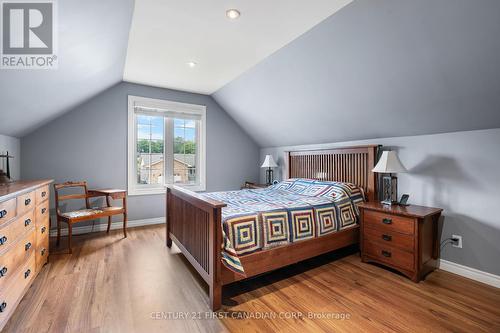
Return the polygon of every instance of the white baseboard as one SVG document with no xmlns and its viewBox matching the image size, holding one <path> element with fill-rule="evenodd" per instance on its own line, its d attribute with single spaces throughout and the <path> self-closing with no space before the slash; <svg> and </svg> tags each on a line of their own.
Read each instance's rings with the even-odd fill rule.
<svg viewBox="0 0 500 333">
<path fill-rule="evenodd" d="M 99 224 L 96 223 L 95 225 L 79 226 L 73 227 L 72 232 L 73 235 L 88 233 L 92 232 L 105 231 L 107 230 L 107 223 Z M 152 225 L 165 223 L 165 217 L 160 217 L 158 218 L 154 218 L 139 220 L 131 220 L 127 222 L 127 228 L 131 228 L 135 227 Z M 111 230 L 122 229 L 123 225 L 123 221 L 118 221 L 116 222 L 112 222 L 111 226 Z M 61 228 L 61 236 L 68 236 L 68 228 Z M 57 230 L 55 229 L 50 229 L 50 236 L 57 236 Z"/>
<path fill-rule="evenodd" d="M 452 262 L 440 259 L 439 262 L 439 269 L 446 271 L 468 278 L 499 288 L 500 288 L 500 276 L 496 275 L 469 267 Z"/>
</svg>

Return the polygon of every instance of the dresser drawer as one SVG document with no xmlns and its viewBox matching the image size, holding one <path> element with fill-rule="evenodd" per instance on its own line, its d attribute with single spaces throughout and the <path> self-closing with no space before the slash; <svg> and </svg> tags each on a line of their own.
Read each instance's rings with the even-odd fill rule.
<svg viewBox="0 0 500 333">
<path fill-rule="evenodd" d="M 35 192 L 36 198 L 36 204 L 38 205 L 45 201 L 49 198 L 49 186 L 47 185 L 37 189 Z"/>
<path fill-rule="evenodd" d="M 8 223 L 3 225 L 0 229 L 0 253 L 2 253 L 18 240 L 21 236 L 30 230 L 33 230 L 35 223 L 32 210 L 24 215 Z"/>
<path fill-rule="evenodd" d="M 36 272 L 39 272 L 47 261 L 48 260 L 49 250 L 49 239 L 48 237 L 44 237 L 37 243 L 36 254 Z"/>
<path fill-rule="evenodd" d="M 36 231 L 36 244 L 37 242 L 36 251 L 36 260 L 37 272 L 41 271 L 40 270 L 47 261 L 49 250 L 49 219 L 48 214 L 42 221 L 37 220 Z"/>
<path fill-rule="evenodd" d="M 33 255 L 35 251 L 35 236 L 34 232 L 31 232 L 11 247 L 10 251 L 7 252 L 0 256 L 0 290 L 2 290 L 8 282 L 19 267 L 23 265 L 26 261 L 26 259 Z"/>
<path fill-rule="evenodd" d="M 380 261 L 394 267 L 401 268 L 410 271 L 414 271 L 414 254 L 392 247 L 369 241 L 364 241 L 363 246 L 363 250 L 365 254 L 375 258 Z"/>
<path fill-rule="evenodd" d="M 5 322 L 15 308 L 27 287 L 31 282 L 35 275 L 35 257 L 33 252 L 32 254 L 26 263 L 18 270 L 14 273 L 5 289 L 0 294 L 0 327 L 4 326 Z"/>
<path fill-rule="evenodd" d="M 363 222 L 366 226 L 377 229 L 386 231 L 391 231 L 398 232 L 410 235 L 414 235 L 414 219 L 394 215 L 386 214 L 380 212 L 368 210 L 364 210 L 363 218 Z"/>
<path fill-rule="evenodd" d="M 35 215 L 37 223 L 38 225 L 39 221 L 44 221 L 44 220 L 49 218 L 49 201 L 45 201 L 39 205 L 38 204 L 35 211 Z"/>
<path fill-rule="evenodd" d="M 16 198 L 14 198 L 0 203 L 0 225 L 1 225 L 6 222 L 7 222 L 16 216 Z"/>
<path fill-rule="evenodd" d="M 49 216 L 47 215 L 42 218 L 44 219 L 38 220 L 36 222 L 36 238 L 37 244 L 46 239 L 48 239 L 49 233 Z"/>
<path fill-rule="evenodd" d="M 33 191 L 28 193 L 21 195 L 17 197 L 17 214 L 20 215 L 34 208 L 36 203 L 35 202 L 35 191 Z"/>
<path fill-rule="evenodd" d="M 414 251 L 414 236 L 391 231 L 392 230 L 382 230 L 378 228 L 372 228 L 371 226 L 367 225 L 364 230 L 363 236 L 365 241 L 370 241 L 380 243 L 384 245 L 391 246 L 404 250 L 412 252 Z"/>
</svg>

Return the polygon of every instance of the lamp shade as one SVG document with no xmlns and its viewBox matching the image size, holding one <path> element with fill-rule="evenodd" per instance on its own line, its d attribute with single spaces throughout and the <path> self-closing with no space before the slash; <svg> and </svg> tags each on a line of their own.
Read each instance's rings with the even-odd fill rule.
<svg viewBox="0 0 500 333">
<path fill-rule="evenodd" d="M 265 159 L 262 165 L 261 164 L 261 168 L 271 168 L 278 167 L 278 166 L 274 160 L 272 156 L 273 155 L 266 155 Z"/>
<path fill-rule="evenodd" d="M 374 172 L 381 173 L 403 173 L 408 171 L 402 164 L 397 155 L 394 151 L 383 151 L 382 155 L 375 167 L 371 170 Z"/>
</svg>

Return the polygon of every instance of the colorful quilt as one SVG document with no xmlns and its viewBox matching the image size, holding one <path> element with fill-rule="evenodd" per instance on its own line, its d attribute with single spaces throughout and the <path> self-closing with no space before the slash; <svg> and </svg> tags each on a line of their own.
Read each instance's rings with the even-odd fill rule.
<svg viewBox="0 0 500 333">
<path fill-rule="evenodd" d="M 364 200 L 362 189 L 350 183 L 329 182 L 305 179 L 290 179 L 263 189 L 248 189 L 236 191 L 205 193 L 204 196 L 228 204 L 222 210 L 223 236 L 224 242 L 222 252 L 223 263 L 232 270 L 244 275 L 244 270 L 239 257 L 251 253 L 306 240 L 332 233 L 355 226 L 358 222 L 359 212 L 356 203 Z"/>
</svg>

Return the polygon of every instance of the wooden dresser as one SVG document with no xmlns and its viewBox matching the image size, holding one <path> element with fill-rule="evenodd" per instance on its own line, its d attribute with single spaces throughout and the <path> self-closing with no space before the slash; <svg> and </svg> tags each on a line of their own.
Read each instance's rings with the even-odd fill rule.
<svg viewBox="0 0 500 333">
<path fill-rule="evenodd" d="M 49 186 L 52 180 L 43 180 L 39 181 L 18 181 L 0 186 L 0 330 L 2 329 L 34 279 L 47 261 L 49 253 Z"/>
<path fill-rule="evenodd" d="M 376 262 L 392 268 L 402 273 L 416 282 L 420 281 L 425 275 L 435 269 L 439 255 L 438 222 L 442 209 L 412 205 L 408 206 L 385 206 L 379 203 L 369 202 L 358 205 L 361 215 L 361 257 L 363 262 Z"/>
</svg>

